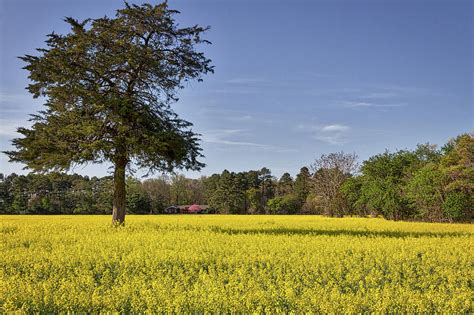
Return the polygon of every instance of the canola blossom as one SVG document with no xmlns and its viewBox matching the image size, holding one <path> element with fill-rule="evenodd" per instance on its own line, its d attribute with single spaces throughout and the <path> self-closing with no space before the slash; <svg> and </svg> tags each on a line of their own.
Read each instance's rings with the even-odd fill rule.
<svg viewBox="0 0 474 315">
<path fill-rule="evenodd" d="M 253 216 L 207 215 L 140 216 L 129 215 L 125 227 L 113 228 L 109 216 L 0 216 L 0 312 L 161 312 L 184 313 L 365 313 L 371 312 L 408 313 L 473 313 L 473 251 L 474 231 L 471 224 L 443 224 L 387 221 L 379 218 L 329 218 L 317 216 Z"/>
</svg>

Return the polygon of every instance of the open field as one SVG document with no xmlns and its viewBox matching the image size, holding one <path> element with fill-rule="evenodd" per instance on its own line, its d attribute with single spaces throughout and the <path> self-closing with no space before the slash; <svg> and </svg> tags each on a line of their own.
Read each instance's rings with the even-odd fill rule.
<svg viewBox="0 0 474 315">
<path fill-rule="evenodd" d="M 128 216 L 126 226 L 122 228 L 111 228 L 109 216 L 0 216 L 0 313 L 17 310 L 54 312 L 63 311 L 152 311 L 195 312 L 211 311 L 273 313 L 278 312 L 366 312 L 370 311 L 472 313 L 474 255 L 472 251 L 474 236 L 473 225 L 394 222 L 377 219 L 354 218 L 334 219 L 316 216 L 273 216 L 177 215 L 173 216 Z"/>
</svg>

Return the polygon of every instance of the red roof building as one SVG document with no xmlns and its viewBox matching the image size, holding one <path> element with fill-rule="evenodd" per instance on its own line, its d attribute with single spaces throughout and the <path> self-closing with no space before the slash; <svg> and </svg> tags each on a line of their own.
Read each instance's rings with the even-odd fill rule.
<svg viewBox="0 0 474 315">
<path fill-rule="evenodd" d="M 202 211 L 202 208 L 198 205 L 194 204 L 192 205 L 187 209 L 189 213 L 198 213 Z"/>
</svg>

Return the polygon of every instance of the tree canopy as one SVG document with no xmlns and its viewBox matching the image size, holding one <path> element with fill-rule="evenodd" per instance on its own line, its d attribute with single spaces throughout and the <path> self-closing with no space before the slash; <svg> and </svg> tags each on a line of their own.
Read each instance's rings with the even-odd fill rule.
<svg viewBox="0 0 474 315">
<path fill-rule="evenodd" d="M 64 20 L 72 29 L 65 35 L 49 33 L 45 48 L 36 49 L 39 54 L 20 57 L 27 65 L 23 68 L 29 71 L 29 78 L 32 82 L 27 88 L 33 96 L 46 98 L 45 109 L 32 116 L 33 126 L 29 128 L 19 128 L 18 132 L 24 136 L 12 141 L 17 150 L 6 152 L 12 161 L 21 162 L 35 171 L 66 170 L 77 164 L 111 162 L 115 165 L 114 222 L 123 223 L 125 212 L 125 169 L 133 164 L 151 171 L 170 171 L 176 168 L 198 170 L 205 165 L 198 160 L 202 156 L 198 135 L 191 130 L 191 123 L 178 117 L 169 105 L 178 100 L 176 93 L 186 81 L 194 79 L 200 81 L 203 75 L 214 71 L 210 60 L 201 52 L 196 50 L 197 45 L 209 42 L 201 37 L 208 27 L 195 26 L 179 28 L 174 18 L 178 11 L 169 9 L 166 2 L 156 5 L 145 4 L 140 6 L 125 4 L 125 8 L 118 10 L 114 18 L 106 17 L 79 21 L 69 17 Z"/>
</svg>

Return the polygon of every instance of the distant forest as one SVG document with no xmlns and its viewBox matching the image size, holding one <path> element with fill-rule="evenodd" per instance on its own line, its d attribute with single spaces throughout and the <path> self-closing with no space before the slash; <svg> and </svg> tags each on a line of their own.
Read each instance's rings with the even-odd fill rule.
<svg viewBox="0 0 474 315">
<path fill-rule="evenodd" d="M 308 166 L 303 167 L 294 179 L 289 173 L 285 173 L 277 180 L 268 168 L 243 172 L 232 172 L 225 170 L 220 174 L 190 180 L 181 174 L 141 180 L 131 177 L 127 177 L 127 212 L 137 214 L 158 214 L 171 205 L 206 204 L 217 213 L 226 214 L 319 214 L 338 217 L 346 215 L 369 216 L 380 216 L 395 220 L 454 221 L 471 221 L 474 215 L 474 134 L 463 134 L 439 148 L 430 144 L 421 144 L 414 150 L 401 150 L 393 153 L 386 151 L 358 164 L 356 155 L 342 152 L 323 155 Z M 32 174 L 25 175 L 0 174 L 0 214 L 110 214 L 112 210 L 113 177 L 92 177 L 60 173 Z"/>
</svg>

